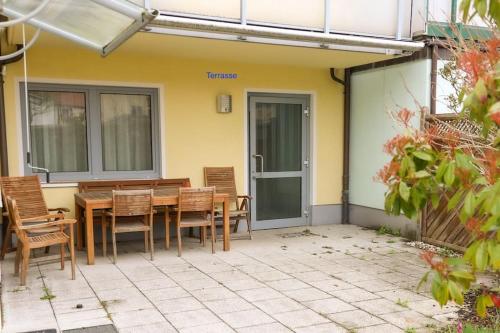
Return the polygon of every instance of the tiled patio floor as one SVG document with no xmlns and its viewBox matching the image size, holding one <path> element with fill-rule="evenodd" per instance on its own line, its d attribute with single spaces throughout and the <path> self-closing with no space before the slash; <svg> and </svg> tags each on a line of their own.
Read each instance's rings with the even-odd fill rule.
<svg viewBox="0 0 500 333">
<path fill-rule="evenodd" d="M 417 255 L 418 251 L 405 245 L 397 238 L 377 235 L 373 232 L 349 225 L 310 227 L 311 235 L 296 236 L 306 228 L 293 228 L 255 232 L 253 241 L 241 240 L 233 241 L 231 252 L 222 252 L 220 241 L 216 254 L 212 256 L 208 243 L 204 249 L 193 239 L 186 241 L 182 258 L 177 258 L 175 242 L 169 252 L 162 249 L 162 242 L 158 241 L 155 260 L 150 262 L 148 254 L 143 253 L 141 243 L 119 243 L 118 263 L 114 266 L 108 258 L 97 257 L 95 266 L 85 265 L 84 253 L 78 253 L 77 279 L 71 281 L 69 261 L 62 272 L 57 263 L 30 267 L 28 288 L 18 288 L 19 279 L 13 276 L 13 253 L 2 264 L 2 292 L 3 332 L 8 333 L 53 328 L 59 331 L 114 323 L 119 332 L 302 332 L 401 332 L 411 327 L 423 332 L 432 331 L 432 327 L 441 325 L 453 315 L 453 308 L 441 308 L 427 296 L 413 291 L 425 269 Z M 40 298 L 46 294 L 56 296 L 48 301 Z M 77 303 L 84 306 L 80 309 L 76 308 Z"/>
</svg>

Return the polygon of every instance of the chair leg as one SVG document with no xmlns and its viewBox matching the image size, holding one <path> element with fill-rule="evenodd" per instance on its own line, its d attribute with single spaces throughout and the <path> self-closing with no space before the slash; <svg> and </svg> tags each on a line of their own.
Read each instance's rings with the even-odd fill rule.
<svg viewBox="0 0 500 333">
<path fill-rule="evenodd" d="M 199 234 L 200 244 L 203 244 L 203 227 L 199 227 Z"/>
<path fill-rule="evenodd" d="M 144 231 L 144 252 L 147 253 L 148 251 L 148 240 L 149 234 L 148 236 L 148 231 Z"/>
<path fill-rule="evenodd" d="M 212 251 L 213 255 L 215 253 L 215 249 L 216 231 L 215 223 L 212 223 L 211 226 L 211 239 L 212 247 Z"/>
<path fill-rule="evenodd" d="M 10 226 L 10 222 L 8 222 L 9 224 L 6 229 L 6 232 L 3 239 L 2 248 L 0 254 L 0 259 L 3 260 L 8 250 L 9 246 L 12 242 L 12 230 Z"/>
<path fill-rule="evenodd" d="M 206 226 L 203 226 L 202 229 L 202 245 L 205 246 L 206 244 L 207 230 Z"/>
<path fill-rule="evenodd" d="M 249 215 L 246 216 L 247 228 L 249 235 L 250 240 L 252 240 L 252 231 L 251 220 Z"/>
<path fill-rule="evenodd" d="M 21 262 L 22 252 L 22 246 L 20 242 L 18 241 L 16 252 L 15 261 L 15 266 L 14 275 L 17 276 L 19 275 L 19 270 Z"/>
<path fill-rule="evenodd" d="M 235 223 L 233 230 L 233 233 L 237 233 L 238 232 L 239 222 L 241 220 L 237 219 L 236 218 Z"/>
<path fill-rule="evenodd" d="M 153 262 L 154 258 L 154 241 L 153 232 L 153 228 L 151 225 L 151 228 L 149 232 L 149 236 L 150 238 L 149 240 L 150 250 L 151 259 Z"/>
<path fill-rule="evenodd" d="M 181 257 L 182 253 L 182 242 L 181 233 L 181 229 L 179 225 L 177 225 L 177 236 L 178 252 L 178 256 Z"/>
<path fill-rule="evenodd" d="M 113 251 L 113 263 L 116 264 L 117 256 L 117 251 L 116 240 L 116 236 L 115 231 L 114 233 L 112 229 L 112 235 Z"/>
<path fill-rule="evenodd" d="M 61 270 L 64 270 L 64 265 L 65 249 L 65 244 L 60 244 L 60 258 Z"/>
<path fill-rule="evenodd" d="M 75 274 L 76 268 L 74 246 L 74 230 L 73 225 L 70 225 L 70 235 L 69 246 L 71 262 L 71 266 L 72 280 L 75 280 Z"/>
<path fill-rule="evenodd" d="M 101 224 L 102 234 L 102 238 L 103 256 L 106 257 L 107 255 L 107 232 L 106 223 L 106 219 L 103 215 Z"/>
<path fill-rule="evenodd" d="M 170 219 L 168 206 L 166 206 L 165 209 L 164 221 L 165 225 L 165 249 L 169 249 L 170 245 Z"/>
<path fill-rule="evenodd" d="M 20 278 L 21 282 L 21 286 L 25 286 L 26 284 L 26 279 L 28 271 L 29 264 L 30 250 L 28 247 L 23 247 L 22 252 L 22 264 Z"/>
</svg>

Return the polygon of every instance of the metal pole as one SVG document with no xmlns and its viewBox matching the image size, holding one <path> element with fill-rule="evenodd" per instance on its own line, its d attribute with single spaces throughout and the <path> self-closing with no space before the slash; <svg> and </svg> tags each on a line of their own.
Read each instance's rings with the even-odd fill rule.
<svg viewBox="0 0 500 333">
<path fill-rule="evenodd" d="M 457 19 L 457 0 L 452 0 L 451 5 L 451 21 L 453 24 L 456 23 Z"/>
<path fill-rule="evenodd" d="M 331 12 L 331 0 L 325 0 L 324 5 L 324 32 L 325 34 L 329 34 L 330 32 Z"/>
<path fill-rule="evenodd" d="M 404 0 L 398 0 L 398 5 L 397 3 L 398 8 L 397 27 L 396 34 L 396 38 L 397 40 L 401 40 L 402 36 L 403 24 L 404 4 Z"/>
<path fill-rule="evenodd" d="M 241 25 L 246 25 L 247 23 L 247 0 L 241 0 L 240 3 L 240 21 Z"/>
</svg>

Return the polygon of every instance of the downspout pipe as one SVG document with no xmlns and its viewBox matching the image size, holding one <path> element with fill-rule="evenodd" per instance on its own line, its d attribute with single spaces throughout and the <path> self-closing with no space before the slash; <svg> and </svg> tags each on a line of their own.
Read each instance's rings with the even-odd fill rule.
<svg viewBox="0 0 500 333">
<path fill-rule="evenodd" d="M 343 137 L 343 164 L 342 187 L 342 203 L 341 224 L 349 224 L 349 171 L 350 167 L 349 164 L 350 142 L 350 69 L 345 69 L 344 72 L 344 80 L 343 80 L 336 76 L 334 68 L 330 68 L 330 75 L 332 80 L 344 86 L 344 106 Z"/>
<path fill-rule="evenodd" d="M 349 35 L 345 34 L 308 31 L 253 25 L 248 24 L 244 25 L 237 23 L 224 22 L 174 16 L 162 14 L 156 17 L 149 25 L 177 29 L 193 31 L 198 31 L 247 36 L 251 37 L 272 38 L 302 42 L 316 42 L 320 44 L 328 44 L 377 48 L 385 48 L 394 50 L 413 51 L 417 51 L 423 49 L 425 45 L 423 42 L 407 41 Z"/>
<path fill-rule="evenodd" d="M 17 62 L 23 58 L 23 52 L 15 57 L 4 61 L 0 61 L 0 163 L 0 176 L 9 176 L 8 163 L 8 151 L 7 147 L 6 120 L 5 104 L 4 83 L 4 70 L 5 66 L 11 63 Z M 22 49 L 22 45 L 17 45 L 18 50 Z"/>
</svg>

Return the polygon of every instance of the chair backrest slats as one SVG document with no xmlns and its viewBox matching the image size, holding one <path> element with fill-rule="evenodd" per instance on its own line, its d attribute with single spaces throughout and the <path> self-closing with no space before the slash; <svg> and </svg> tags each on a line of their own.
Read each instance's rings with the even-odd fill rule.
<svg viewBox="0 0 500 333">
<path fill-rule="evenodd" d="M 204 212 L 213 211 L 214 203 L 215 187 L 206 187 L 204 188 L 179 188 L 179 202 L 178 206 L 179 212 Z"/>
<path fill-rule="evenodd" d="M 79 192 L 108 192 L 114 190 L 126 190 L 149 189 L 174 188 L 185 187 L 191 187 L 189 178 L 180 178 L 178 179 L 155 179 L 133 180 L 109 180 L 89 181 L 79 182 Z"/>
<path fill-rule="evenodd" d="M 42 190 L 38 176 L 13 177 L 0 177 L 0 185 L 5 206 L 7 206 L 5 198 L 9 197 L 16 201 L 16 207 L 18 208 L 19 214 L 21 219 L 36 217 L 46 215 L 49 213 L 44 199 Z"/>
<path fill-rule="evenodd" d="M 152 190 L 121 190 L 117 191 L 113 191 L 113 214 L 116 216 L 131 216 L 150 215 L 152 212 L 152 197 L 153 195 Z"/>
<path fill-rule="evenodd" d="M 22 226 L 22 223 L 18 207 L 17 208 L 16 200 L 9 196 L 4 199 L 6 203 L 9 219 L 10 220 L 12 224 L 11 224 L 17 236 L 21 241 L 25 241 L 26 237 L 26 233 L 21 231 L 20 226 Z"/>
<path fill-rule="evenodd" d="M 217 193 L 224 193 L 230 195 L 230 201 L 237 204 L 237 194 L 235 180 L 234 167 L 205 167 L 204 170 L 205 182 L 205 186 L 215 186 Z"/>
</svg>

